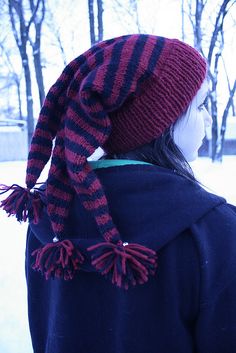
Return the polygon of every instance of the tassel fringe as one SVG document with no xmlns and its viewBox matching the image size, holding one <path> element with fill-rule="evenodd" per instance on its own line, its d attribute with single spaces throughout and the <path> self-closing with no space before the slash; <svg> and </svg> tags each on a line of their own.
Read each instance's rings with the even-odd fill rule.
<svg viewBox="0 0 236 353">
<path fill-rule="evenodd" d="M 15 216 L 19 222 L 25 222 L 28 220 L 32 221 L 36 224 L 38 222 L 41 210 L 43 205 L 42 204 L 41 199 L 38 192 L 35 191 L 33 192 L 26 188 L 24 188 L 16 184 L 11 185 L 13 186 L 8 186 L 1 184 L 0 187 L 0 195 L 12 190 L 12 192 L 5 200 L 1 201 L 0 207 L 10 216 Z"/>
<path fill-rule="evenodd" d="M 92 257 L 92 264 L 101 274 L 106 276 L 111 279 L 112 283 L 123 288 L 128 289 L 130 285 L 142 284 L 148 281 L 148 275 L 154 275 L 157 267 L 157 259 L 156 252 L 139 244 L 129 243 L 122 243 L 121 241 L 116 244 L 105 242 L 94 245 L 86 249 L 93 252 Z"/>
<path fill-rule="evenodd" d="M 148 281 L 149 275 L 154 275 L 157 267 L 157 257 L 155 251 L 139 244 L 131 243 L 130 244 L 120 241 L 116 244 L 109 242 L 104 242 L 91 246 L 87 250 L 92 252 L 92 264 L 96 269 L 100 273 L 111 279 L 112 283 L 123 288 L 128 289 L 130 285 L 142 284 Z M 42 273 L 46 279 L 53 278 L 62 278 L 66 280 L 73 279 L 74 275 L 80 270 L 80 264 L 84 263 L 84 258 L 80 251 L 76 248 L 70 240 L 64 240 L 46 244 L 45 246 L 35 250 L 31 255 L 36 257 L 35 262 L 31 268 Z M 43 205 L 38 191 L 33 192 L 14 183 L 12 186 L 0 185 L 0 195 L 12 190 L 12 192 L 0 205 L 6 212 L 9 216 L 15 216 L 19 222 L 29 220 L 37 223 L 39 219 L 41 209 Z"/>
<path fill-rule="evenodd" d="M 69 280 L 73 279 L 74 275 L 79 271 L 79 265 L 83 263 L 84 258 L 80 252 L 73 244 L 70 240 L 65 240 L 52 243 L 48 243 L 43 247 L 35 250 L 32 254 L 32 256 L 36 256 L 36 260 L 32 267 L 35 270 L 40 272 L 44 275 L 46 279 L 53 278 L 62 278 L 65 280 Z"/>
</svg>

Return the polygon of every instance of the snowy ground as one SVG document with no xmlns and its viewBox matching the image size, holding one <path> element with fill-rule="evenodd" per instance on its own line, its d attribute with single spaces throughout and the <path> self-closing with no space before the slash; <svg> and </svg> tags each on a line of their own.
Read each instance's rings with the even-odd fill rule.
<svg viewBox="0 0 236 353">
<path fill-rule="evenodd" d="M 213 163 L 207 158 L 200 158 L 191 164 L 192 167 L 197 178 L 206 188 L 210 192 L 212 192 L 224 197 L 227 201 L 229 203 L 236 205 L 236 189 L 235 185 L 236 181 L 236 156 L 224 156 L 223 164 L 217 163 Z"/>
<path fill-rule="evenodd" d="M 27 296 L 25 283 L 24 270 L 24 250 L 25 244 L 26 224 L 19 224 L 13 219 L 7 218 L 4 213 L 0 210 L 0 228 L 1 232 L 0 263 L 0 340 L 0 353 L 32 353 L 30 338 L 27 320 L 27 309 L 26 300 Z M 236 176 L 236 156 L 234 157 L 225 157 L 223 164 L 212 164 L 210 160 L 206 158 L 199 159 L 192 164 L 196 176 L 209 190 L 225 197 L 227 201 L 236 205 L 236 190 L 235 186 Z M 25 162 L 5 162 L 0 164 L 0 179 L 1 183 L 11 184 L 16 182 L 24 186 Z"/>
</svg>

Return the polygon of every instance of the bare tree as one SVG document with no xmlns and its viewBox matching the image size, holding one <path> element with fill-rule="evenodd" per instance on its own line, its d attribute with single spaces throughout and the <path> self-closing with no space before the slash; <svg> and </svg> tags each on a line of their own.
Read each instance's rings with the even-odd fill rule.
<svg viewBox="0 0 236 353">
<path fill-rule="evenodd" d="M 94 0 L 88 0 L 88 4 L 89 18 L 90 31 L 90 35 L 91 45 L 94 45 L 96 43 L 95 28 L 94 10 Z"/>
<path fill-rule="evenodd" d="M 42 69 L 41 56 L 41 33 L 42 25 L 45 15 L 45 0 L 41 0 L 36 2 L 35 0 L 29 0 L 30 4 L 32 20 L 32 25 L 34 25 L 35 35 L 33 40 L 29 35 L 29 40 L 33 50 L 33 56 L 35 72 L 37 84 L 39 95 L 40 106 L 42 106 L 45 97 L 45 93 L 43 77 Z"/>
<path fill-rule="evenodd" d="M 89 23 L 90 27 L 90 37 L 91 45 L 93 45 L 98 42 L 103 40 L 103 0 L 97 0 L 97 34 L 96 31 L 96 24 L 94 12 L 94 0 L 88 0 Z"/>
<path fill-rule="evenodd" d="M 225 75 L 227 82 L 229 92 L 231 92 L 231 87 L 230 83 L 229 74 L 228 74 L 224 58 L 222 55 L 222 61 L 225 73 Z M 236 116 L 235 105 L 234 107 L 234 102 L 233 97 L 231 101 L 232 115 L 235 116 Z M 231 96 L 231 93 L 230 94 Z"/>
<path fill-rule="evenodd" d="M 103 0 L 97 0 L 97 10 L 98 14 L 97 12 L 98 24 L 98 41 L 102 41 L 103 39 Z"/>
<path fill-rule="evenodd" d="M 27 13 L 28 16 L 25 15 L 25 9 L 23 1 L 12 0 L 8 0 L 8 6 L 10 18 L 11 25 L 13 33 L 20 55 L 22 63 L 24 73 L 26 92 L 27 119 L 28 135 L 28 145 L 30 145 L 34 129 L 33 97 L 32 96 L 32 77 L 30 67 L 30 58 L 27 49 L 30 38 L 30 29 L 33 23 L 35 25 L 36 39 L 31 43 L 34 43 L 36 49 L 39 50 L 40 46 L 40 42 L 37 37 L 40 32 L 38 29 L 36 30 L 37 21 L 39 25 L 41 31 L 40 23 L 43 17 L 39 15 L 38 11 L 44 10 L 43 0 L 37 0 L 35 5 L 33 1 L 32 4 L 30 15 L 28 15 L 29 11 Z M 37 61 L 40 57 L 39 53 L 35 52 L 34 56 L 37 64 L 40 66 Z M 41 80 L 40 73 L 38 75 L 38 79 Z M 26 17 L 30 17 L 27 21 Z M 44 94 L 40 93 L 41 97 Z"/>
<path fill-rule="evenodd" d="M 221 126 L 220 135 L 220 141 L 219 148 L 217 151 L 217 153 L 216 158 L 220 161 L 222 161 L 223 151 L 225 139 L 226 125 L 228 114 L 231 105 L 232 107 L 233 103 L 233 98 L 235 94 L 236 88 L 236 81 L 235 79 L 233 87 L 229 89 L 230 93 L 223 113 Z"/>
<path fill-rule="evenodd" d="M 207 59 L 209 68 L 208 72 L 211 83 L 211 86 L 209 94 L 210 108 L 213 121 L 212 130 L 212 137 L 211 156 L 213 161 L 218 160 L 222 160 L 223 147 L 225 128 L 226 130 L 226 122 L 230 107 L 233 101 L 233 97 L 235 93 L 234 84 L 232 86 L 232 90 L 228 80 L 229 93 L 228 100 L 224 110 L 220 135 L 218 135 L 218 88 L 219 64 L 223 57 L 223 52 L 225 44 L 225 38 L 224 25 L 225 19 L 231 8 L 236 2 L 235 0 L 223 0 L 217 10 L 208 16 L 208 21 L 213 23 L 213 29 L 209 31 L 209 24 L 207 27 L 203 19 L 203 15 L 205 15 L 206 7 L 210 2 L 207 0 L 187 0 L 187 7 L 182 7 L 182 19 L 184 15 L 183 10 L 189 18 L 193 31 L 194 47 L 199 50 L 206 59 Z M 184 25 L 184 21 L 182 20 L 182 26 Z M 183 27 L 181 31 L 185 31 Z"/>
<path fill-rule="evenodd" d="M 24 72 L 26 91 L 27 118 L 28 136 L 28 145 L 30 145 L 33 133 L 34 127 L 33 102 L 32 95 L 31 72 L 30 73 L 29 59 L 27 51 L 27 46 L 29 34 L 29 29 L 32 22 L 31 18 L 27 25 L 24 15 L 22 3 L 15 0 L 9 0 L 8 3 L 9 9 L 10 19 L 15 40 L 20 53 L 23 68 Z M 17 25 L 19 22 L 19 29 L 17 29 Z"/>
</svg>

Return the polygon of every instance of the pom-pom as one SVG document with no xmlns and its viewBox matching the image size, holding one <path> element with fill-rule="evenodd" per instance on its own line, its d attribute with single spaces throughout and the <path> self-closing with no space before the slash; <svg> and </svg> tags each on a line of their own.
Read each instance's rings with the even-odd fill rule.
<svg viewBox="0 0 236 353">
<path fill-rule="evenodd" d="M 15 184 L 11 186 L 1 185 L 0 186 L 0 194 L 3 194 L 9 191 L 13 190 L 11 194 L 5 199 L 1 202 L 0 207 L 10 216 L 15 216 L 19 222 L 23 221 L 24 222 L 28 220 L 32 221 L 37 224 L 39 218 L 40 212 L 42 208 L 43 204 L 42 205 L 41 199 L 37 191 L 32 192 L 28 189 Z"/>
<path fill-rule="evenodd" d="M 130 285 L 142 284 L 148 281 L 148 275 L 154 275 L 157 265 L 157 257 L 155 251 L 139 244 L 131 243 L 122 243 L 120 240 L 117 244 L 106 242 L 100 243 L 89 247 L 87 251 L 92 251 L 92 264 L 101 274 L 111 278 L 113 284 L 123 288 L 128 289 Z"/>
<path fill-rule="evenodd" d="M 74 276 L 79 270 L 79 265 L 83 263 L 84 258 L 80 252 L 73 244 L 70 240 L 65 240 L 61 241 L 56 241 L 53 243 L 49 243 L 45 245 L 45 246 L 35 250 L 32 254 L 32 256 L 36 256 L 36 260 L 32 267 L 35 270 L 40 272 L 44 275 L 46 279 L 53 278 L 62 278 L 66 280 L 71 280 Z"/>
</svg>

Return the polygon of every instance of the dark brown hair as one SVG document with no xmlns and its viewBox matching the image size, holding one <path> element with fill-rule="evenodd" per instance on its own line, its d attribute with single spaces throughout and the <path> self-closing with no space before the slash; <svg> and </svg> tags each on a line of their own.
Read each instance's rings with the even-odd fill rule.
<svg viewBox="0 0 236 353">
<path fill-rule="evenodd" d="M 198 182 L 195 177 L 190 165 L 185 158 L 183 154 L 174 141 L 172 135 L 173 126 L 169 127 L 159 138 L 155 139 L 149 143 L 137 148 L 137 149 L 124 153 L 106 155 L 105 159 L 123 159 L 138 160 L 150 163 L 166 168 L 173 170 L 176 173 L 185 177 L 189 180 L 196 182 Z"/>
</svg>

